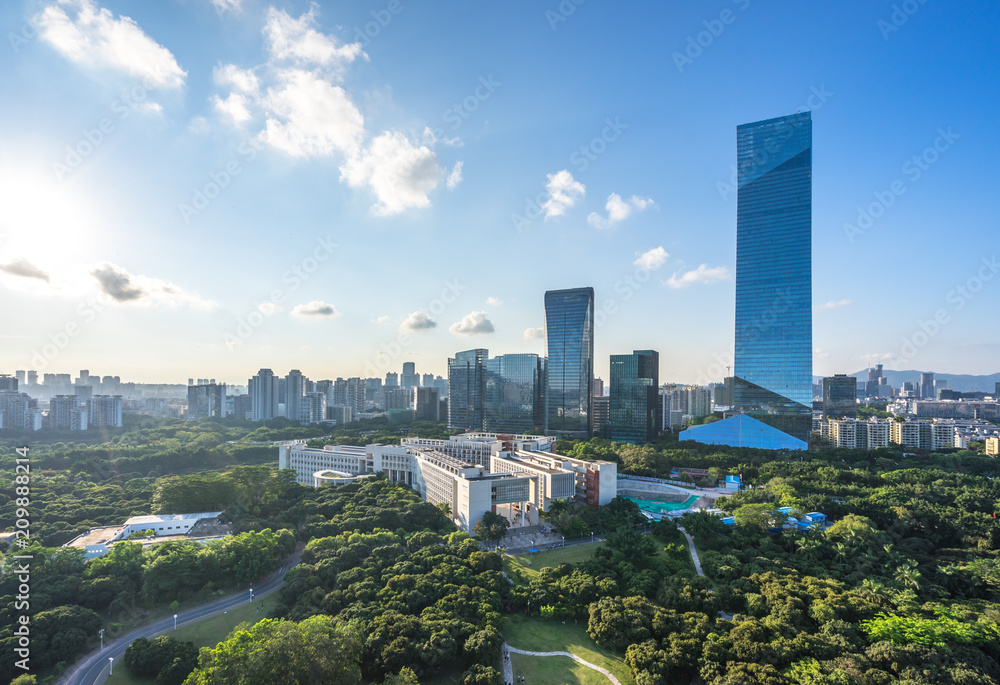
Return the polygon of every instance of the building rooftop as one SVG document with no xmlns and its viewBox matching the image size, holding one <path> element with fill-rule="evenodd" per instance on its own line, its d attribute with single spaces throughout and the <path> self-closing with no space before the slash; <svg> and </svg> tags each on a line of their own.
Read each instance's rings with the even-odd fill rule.
<svg viewBox="0 0 1000 685">
<path fill-rule="evenodd" d="M 218 511 L 216 512 L 211 512 L 165 515 L 152 515 L 138 516 L 130 518 L 125 522 L 125 525 L 164 522 L 162 523 L 175 522 L 189 520 L 198 520 L 208 518 L 216 518 L 224 512 Z"/>
<path fill-rule="evenodd" d="M 83 549 L 85 546 L 106 544 L 114 538 L 124 527 L 122 524 L 117 526 L 109 526 L 94 528 L 67 543 L 65 545 Z"/>
</svg>

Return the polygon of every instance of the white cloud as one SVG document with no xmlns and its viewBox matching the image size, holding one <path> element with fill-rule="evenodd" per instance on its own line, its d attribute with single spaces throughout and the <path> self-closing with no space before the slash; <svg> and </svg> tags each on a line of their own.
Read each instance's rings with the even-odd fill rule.
<svg viewBox="0 0 1000 685">
<path fill-rule="evenodd" d="M 462 162 L 457 162 L 445 180 L 446 172 L 433 148 L 438 141 L 428 127 L 421 138 L 414 138 L 400 131 L 386 130 L 372 137 L 365 128 L 365 120 L 350 94 L 339 84 L 348 65 L 360 56 L 368 59 L 359 43 L 345 44 L 316 30 L 317 5 L 313 3 L 309 11 L 296 19 L 274 8 L 269 9 L 263 32 L 270 56 L 268 63 L 246 70 L 231 64 L 216 67 L 213 73 L 216 84 L 229 90 L 228 96 L 216 95 L 211 98 L 214 108 L 233 125 L 240 126 L 255 120 L 264 124 L 257 139 L 293 158 L 341 157 L 340 180 L 353 188 L 367 187 L 376 197 L 370 211 L 377 216 L 392 216 L 411 208 L 424 208 L 431 205 L 429 194 L 443 182 L 452 190 L 462 181 Z"/>
<path fill-rule="evenodd" d="M 859 356 L 857 359 L 868 362 L 878 362 L 887 360 L 891 359 L 895 355 L 888 353 L 870 353 Z"/>
<path fill-rule="evenodd" d="M 243 0 L 210 0 L 220 14 L 226 12 L 239 13 L 242 9 L 242 4 Z"/>
<path fill-rule="evenodd" d="M 231 87 L 240 92 L 247 95 L 256 95 L 259 91 L 260 82 L 257 76 L 252 69 L 243 70 L 232 64 L 228 64 L 221 66 L 216 66 L 213 70 L 213 79 L 216 84 L 223 87 Z"/>
<path fill-rule="evenodd" d="M 262 104 L 268 113 L 265 130 L 261 134 L 261 139 L 293 157 L 327 156 L 337 152 L 349 155 L 356 154 L 364 137 L 364 119 L 344 90 L 313 73 L 297 69 L 290 69 L 282 72 L 277 86 L 268 90 Z"/>
<path fill-rule="evenodd" d="M 814 359 L 821 359 L 829 357 L 830 353 L 823 350 L 818 347 L 814 349 Z"/>
<path fill-rule="evenodd" d="M 669 255 L 662 246 L 658 246 L 643 253 L 634 261 L 634 265 L 644 270 L 649 271 L 654 270 L 662 266 L 668 260 Z"/>
<path fill-rule="evenodd" d="M 337 311 L 334 306 L 318 299 L 304 304 L 296 305 L 291 312 L 291 316 L 304 317 L 335 317 L 340 316 L 340 312 Z"/>
<path fill-rule="evenodd" d="M 587 219 L 590 224 L 599 229 L 607 229 L 626 219 L 634 212 L 639 212 L 656 205 L 651 198 L 642 198 L 633 194 L 627 201 L 622 199 L 617 193 L 611 193 L 606 203 L 605 207 L 608 212 L 607 219 L 595 212 L 588 215 Z"/>
<path fill-rule="evenodd" d="M 542 205 L 545 215 L 545 220 L 564 214 L 567 209 L 575 205 L 576 201 L 584 197 L 586 190 L 585 185 L 575 180 L 568 170 L 562 170 L 554 174 L 547 174 L 548 181 L 546 187 L 549 197 Z"/>
<path fill-rule="evenodd" d="M 473 311 L 467 315 L 459 322 L 454 323 L 449 329 L 452 333 L 465 336 L 491 333 L 495 332 L 494 324 L 488 319 L 486 311 Z"/>
<path fill-rule="evenodd" d="M 223 99 L 216 95 L 212 95 L 212 102 L 215 110 L 229 117 L 235 125 L 239 126 L 251 119 L 252 116 L 248 107 L 249 101 L 245 95 L 235 92 L 231 92 L 227 98 Z"/>
<path fill-rule="evenodd" d="M 492 296 L 487 298 L 486 303 L 491 306 L 496 307 L 501 306 L 503 303 L 501 299 L 497 297 Z"/>
<path fill-rule="evenodd" d="M 112 300 L 119 303 L 129 303 L 145 305 L 161 304 L 173 307 L 185 305 L 197 309 L 213 309 L 217 304 L 201 298 L 194 293 L 190 293 L 171 283 L 155 278 L 133 274 L 121 267 L 107 261 L 92 268 L 89 273 L 97 282 L 100 290 Z"/>
<path fill-rule="evenodd" d="M 852 305 L 853 301 L 845 299 L 840 301 L 830 301 L 822 305 L 819 305 L 815 308 L 819 311 L 832 309 L 844 307 Z"/>
<path fill-rule="evenodd" d="M 124 73 L 143 80 L 146 87 L 165 88 L 180 88 L 184 83 L 187 73 L 181 69 L 172 53 L 147 35 L 131 18 L 123 16 L 116 17 L 107 9 L 98 7 L 92 0 L 60 0 L 59 4 L 48 5 L 35 19 L 41 38 L 71 61 L 93 69 L 108 69 Z M 72 19 L 64 7 L 75 11 Z"/>
<path fill-rule="evenodd" d="M 289 60 L 301 63 L 314 64 L 341 70 L 348 64 L 364 54 L 360 43 L 339 45 L 335 37 L 323 34 L 315 30 L 317 5 L 313 4 L 308 12 L 295 19 L 285 12 L 271 7 L 268 11 L 264 32 L 272 58 L 276 60 Z"/>
<path fill-rule="evenodd" d="M 411 207 L 420 208 L 430 206 L 429 192 L 436 188 L 445 172 L 439 165 L 437 155 L 427 146 L 416 147 L 402 132 L 387 132 L 375 137 L 364 152 L 349 159 L 341 168 L 341 176 L 352 188 L 368 185 L 377 197 L 377 201 L 371 208 L 373 213 L 380 216 L 397 214 Z"/>
<path fill-rule="evenodd" d="M 463 161 L 458 161 L 454 166 L 446 181 L 446 185 L 449 190 L 454 190 L 463 180 Z"/>
<path fill-rule="evenodd" d="M 371 323 L 380 325 L 384 325 L 389 323 L 392 318 L 387 315 L 383 315 L 371 320 Z"/>
<path fill-rule="evenodd" d="M 541 339 L 545 339 L 545 331 L 543 327 L 539 327 L 535 328 L 529 327 L 524 332 L 523 336 L 525 340 Z"/>
<path fill-rule="evenodd" d="M 678 288 L 697 283 L 708 283 L 716 281 L 729 279 L 730 275 L 728 268 L 723 266 L 710 268 L 705 264 L 701 264 L 697 269 L 684 273 L 680 277 L 675 273 L 664 283 L 672 288 Z"/>
<path fill-rule="evenodd" d="M 401 328 L 408 330 L 414 331 L 431 329 L 437 327 L 437 322 L 431 319 L 426 313 L 419 311 L 415 311 L 408 316 L 406 320 L 401 324 Z"/>
</svg>

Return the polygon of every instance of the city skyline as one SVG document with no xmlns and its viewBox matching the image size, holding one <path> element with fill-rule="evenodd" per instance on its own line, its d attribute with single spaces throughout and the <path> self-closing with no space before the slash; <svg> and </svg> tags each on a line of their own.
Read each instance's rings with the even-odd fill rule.
<svg viewBox="0 0 1000 685">
<path fill-rule="evenodd" d="M 720 382 L 731 363 L 736 221 L 732 128 L 742 123 L 808 110 L 817 125 L 814 161 L 813 372 L 818 376 L 852 372 L 880 362 L 890 368 L 990 375 L 1000 348 L 1000 326 L 992 312 L 1000 267 L 989 249 L 1000 204 L 991 188 L 998 87 L 976 76 L 998 62 L 990 31 L 999 9 L 984 1 L 957 9 L 924 4 L 900 24 L 891 7 L 857 1 L 831 7 L 776 8 L 740 1 L 719 8 L 575 5 L 572 13 L 532 4 L 347 7 L 301 2 L 162 3 L 14 2 L 0 8 L 4 152 L 0 165 L 0 287 L 5 321 L 0 368 L 60 372 L 90 367 L 141 382 L 168 382 L 206 375 L 241 383 L 258 368 L 311 370 L 312 377 L 381 376 L 411 360 L 421 372 L 444 376 L 454 351 L 484 346 L 500 354 L 544 354 L 542 292 L 584 284 L 595 287 L 595 375 L 609 379 L 609 355 L 636 348 L 661 351 L 660 377 L 690 383 Z M 498 244 L 504 278 L 485 278 L 481 246 Z M 599 48 L 608 32 L 631 37 L 625 47 Z M 760 36 L 782 35 L 779 50 L 760 51 Z M 944 58 L 932 45 L 956 45 Z M 822 36 L 801 27 L 823 25 Z"/>
</svg>

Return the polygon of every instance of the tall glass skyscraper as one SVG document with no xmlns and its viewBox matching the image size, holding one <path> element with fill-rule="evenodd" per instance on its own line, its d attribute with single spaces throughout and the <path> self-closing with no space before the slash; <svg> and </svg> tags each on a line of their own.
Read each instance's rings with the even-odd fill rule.
<svg viewBox="0 0 1000 685">
<path fill-rule="evenodd" d="M 544 424 L 544 386 L 546 359 L 535 354 L 502 354 L 485 362 L 485 388 L 484 429 L 491 432 L 504 433 L 534 433 L 541 430 Z"/>
<path fill-rule="evenodd" d="M 610 361 L 610 384 L 609 411 L 610 421 L 601 435 L 615 441 L 643 445 L 655 441 L 659 429 L 658 394 L 659 390 L 658 375 L 659 360 L 657 351 L 641 350 L 628 355 L 612 355 Z"/>
<path fill-rule="evenodd" d="M 811 428 L 812 386 L 811 178 L 812 122 L 809 112 L 737 126 L 737 158 L 738 178 L 735 354 L 733 399 L 736 409 L 808 444 Z"/>
<path fill-rule="evenodd" d="M 448 427 L 453 428 L 482 431 L 483 421 L 485 382 L 485 363 L 488 357 L 488 350 L 478 348 L 456 353 L 455 357 L 448 360 L 448 393 L 449 397 L 448 412 Z"/>
<path fill-rule="evenodd" d="M 589 437 L 592 407 L 594 331 L 594 290 L 590 287 L 545 292 L 545 318 L 548 358 L 546 390 L 545 431 L 547 435 L 570 437 Z"/>
</svg>

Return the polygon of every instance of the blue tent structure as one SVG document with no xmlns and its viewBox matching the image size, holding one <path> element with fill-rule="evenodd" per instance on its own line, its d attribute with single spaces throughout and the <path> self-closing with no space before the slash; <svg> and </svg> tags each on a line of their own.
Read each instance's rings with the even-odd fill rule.
<svg viewBox="0 0 1000 685">
<path fill-rule="evenodd" d="M 804 450 L 808 449 L 807 443 L 745 414 L 741 414 L 723 420 L 701 425 L 692 426 L 679 434 L 680 441 L 691 440 L 705 444 L 714 444 L 771 449 Z"/>
</svg>

